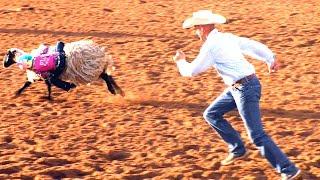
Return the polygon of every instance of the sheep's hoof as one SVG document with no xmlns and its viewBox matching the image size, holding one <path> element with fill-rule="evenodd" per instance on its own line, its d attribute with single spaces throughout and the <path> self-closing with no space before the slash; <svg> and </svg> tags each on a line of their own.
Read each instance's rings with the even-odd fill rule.
<svg viewBox="0 0 320 180">
<path fill-rule="evenodd" d="M 17 91 L 13 97 L 16 98 L 20 96 L 22 92 L 18 91 Z"/>
<path fill-rule="evenodd" d="M 53 101 L 54 99 L 50 96 L 42 96 L 41 99 L 48 100 L 49 101 Z"/>
<path fill-rule="evenodd" d="M 123 98 L 125 96 L 125 92 L 119 87 L 117 87 L 115 88 L 116 94 L 120 94 Z"/>
</svg>

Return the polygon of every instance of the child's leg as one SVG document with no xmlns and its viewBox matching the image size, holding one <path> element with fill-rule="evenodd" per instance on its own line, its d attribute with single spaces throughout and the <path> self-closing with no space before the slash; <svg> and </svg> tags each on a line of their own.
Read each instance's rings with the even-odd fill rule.
<svg viewBox="0 0 320 180">
<path fill-rule="evenodd" d="M 72 83 L 67 82 L 59 79 L 55 77 L 51 77 L 50 79 L 50 83 L 51 83 L 57 87 L 62 89 L 66 91 L 70 91 L 69 90 L 76 87 L 76 85 Z"/>
<path fill-rule="evenodd" d="M 56 45 L 56 51 L 59 52 L 59 63 L 55 70 L 51 75 L 50 78 L 50 82 L 57 87 L 58 87 L 66 91 L 68 91 L 72 88 L 75 88 L 76 86 L 75 84 L 64 81 L 60 79 L 59 78 L 59 77 L 65 68 L 66 62 L 65 63 L 66 59 L 65 54 L 63 49 L 64 47 L 64 43 L 60 41 L 58 41 Z"/>
</svg>

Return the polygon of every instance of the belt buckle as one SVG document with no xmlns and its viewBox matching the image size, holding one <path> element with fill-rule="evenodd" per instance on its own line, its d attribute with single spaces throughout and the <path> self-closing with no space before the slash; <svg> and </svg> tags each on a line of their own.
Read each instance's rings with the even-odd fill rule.
<svg viewBox="0 0 320 180">
<path fill-rule="evenodd" d="M 241 79 L 237 81 L 237 83 L 242 84 L 247 83 L 253 78 L 253 74 L 246 76 Z"/>
<path fill-rule="evenodd" d="M 232 84 L 232 87 L 238 90 L 239 90 L 239 88 L 242 84 L 239 82 L 235 82 L 237 83 Z"/>
</svg>

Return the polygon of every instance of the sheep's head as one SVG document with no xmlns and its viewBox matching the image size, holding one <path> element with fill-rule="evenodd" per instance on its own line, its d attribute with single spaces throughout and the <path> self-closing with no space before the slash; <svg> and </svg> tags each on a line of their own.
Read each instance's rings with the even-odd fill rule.
<svg viewBox="0 0 320 180">
<path fill-rule="evenodd" d="M 8 50 L 7 54 L 4 56 L 3 63 L 4 67 L 6 68 L 10 66 L 15 63 L 16 50 Z"/>
</svg>

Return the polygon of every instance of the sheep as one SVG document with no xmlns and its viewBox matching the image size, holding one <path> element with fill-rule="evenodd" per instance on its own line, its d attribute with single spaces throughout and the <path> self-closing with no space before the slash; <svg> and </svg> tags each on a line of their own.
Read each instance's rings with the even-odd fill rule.
<svg viewBox="0 0 320 180">
<path fill-rule="evenodd" d="M 27 72 L 27 80 L 21 88 L 16 92 L 16 96 L 18 96 L 33 83 L 39 80 L 44 80 L 48 88 L 48 99 L 51 100 L 51 84 L 55 85 L 67 91 L 80 85 L 89 84 L 99 79 L 103 79 L 107 85 L 109 91 L 113 94 L 119 94 L 124 97 L 124 92 L 116 83 L 111 74 L 114 69 L 112 56 L 108 55 L 104 48 L 91 40 L 82 40 L 65 44 L 60 42 L 57 44 L 63 44 L 62 51 L 56 48 L 60 46 L 49 46 L 41 44 L 38 49 L 35 49 L 29 54 L 17 48 L 10 48 L 4 58 L 4 67 L 7 68 L 13 64 L 17 63 L 19 67 Z M 50 78 L 53 73 L 54 75 L 58 68 L 57 62 L 62 62 L 62 58 L 65 62 L 58 76 L 58 80 L 62 82 L 62 85 L 66 84 L 70 88 L 65 88 L 61 87 Z M 43 60 L 49 59 L 54 56 L 53 60 L 56 67 L 49 69 L 47 64 L 43 63 Z M 40 65 L 42 62 L 43 67 L 47 68 L 44 72 L 36 68 L 37 60 L 40 59 Z M 21 62 L 21 58 L 23 55 L 30 58 L 26 61 Z"/>
</svg>

